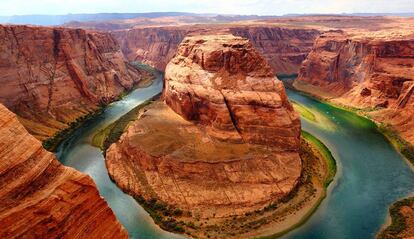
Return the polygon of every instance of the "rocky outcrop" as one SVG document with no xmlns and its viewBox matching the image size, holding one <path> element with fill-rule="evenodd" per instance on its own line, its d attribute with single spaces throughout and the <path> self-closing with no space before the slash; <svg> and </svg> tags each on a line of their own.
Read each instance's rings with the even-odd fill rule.
<svg viewBox="0 0 414 239">
<path fill-rule="evenodd" d="M 127 233 L 116 219 L 113 213 L 105 201 L 101 198 L 95 185 L 91 178 L 70 168 L 65 167 L 58 162 L 53 154 L 43 149 L 41 143 L 28 133 L 13 113 L 0 104 L 0 183 L 1 187 L 0 196 L 0 238 L 127 238 Z"/>
<path fill-rule="evenodd" d="M 284 150 L 289 149 L 293 150 L 298 149 L 300 125 L 299 118 L 288 101 L 282 82 L 276 79 L 271 68 L 253 47 L 248 40 L 230 35 L 188 37 L 181 44 L 176 55 L 166 67 L 164 96 L 166 103 L 176 112 L 188 120 L 204 126 L 212 137 L 222 140 L 230 140 L 255 144 L 277 146 Z M 279 120 L 274 120 L 277 115 Z"/>
<path fill-rule="evenodd" d="M 17 114 L 27 129 L 39 139 L 45 139 L 54 135 L 57 131 L 67 128 L 70 123 L 87 114 L 94 111 L 101 105 L 108 103 L 126 90 L 131 89 L 134 84 L 140 80 L 140 73 L 126 62 L 118 44 L 110 34 L 89 32 L 78 29 L 52 28 L 41 27 L 0 25 L 0 81 L 1 85 L 0 92 L 0 102 Z"/>
<path fill-rule="evenodd" d="M 121 44 L 122 50 L 129 60 L 139 60 L 155 67 L 163 71 L 167 64 L 173 57 L 181 41 L 188 35 L 210 34 L 219 32 L 228 33 L 249 39 L 257 50 L 262 54 L 276 73 L 281 74 L 288 74 L 297 73 L 302 62 L 310 51 L 315 39 L 319 36 L 320 31 L 306 28 L 289 28 L 266 26 L 251 26 L 211 25 L 197 25 L 193 26 L 171 27 L 155 27 L 139 28 L 121 31 L 116 31 L 112 33 Z"/>
<path fill-rule="evenodd" d="M 301 68 L 299 77 L 295 83 L 296 87 L 316 95 L 328 98 L 337 103 L 348 106 L 367 110 L 367 114 L 376 121 L 393 126 L 405 140 L 414 143 L 414 132 L 411 130 L 414 126 L 413 114 L 414 110 L 414 35 L 405 35 L 379 32 L 369 33 L 347 33 L 340 31 L 332 31 L 321 36 L 316 42 L 313 49 Z"/>
<path fill-rule="evenodd" d="M 112 179 L 123 189 L 132 195 L 146 199 L 156 199 L 171 206 L 190 212 L 193 217 L 200 217 L 205 219 L 220 218 L 239 215 L 265 207 L 270 203 L 281 199 L 294 189 L 301 174 L 301 161 L 299 156 L 300 120 L 287 99 L 282 83 L 274 77 L 274 73 L 266 62 L 254 49 L 248 40 L 230 35 L 210 35 L 204 36 L 187 37 L 181 44 L 176 55 L 167 66 L 163 96 L 166 103 L 160 102 L 154 103 L 145 109 L 118 142 L 110 147 L 106 155 L 106 163 Z"/>
</svg>

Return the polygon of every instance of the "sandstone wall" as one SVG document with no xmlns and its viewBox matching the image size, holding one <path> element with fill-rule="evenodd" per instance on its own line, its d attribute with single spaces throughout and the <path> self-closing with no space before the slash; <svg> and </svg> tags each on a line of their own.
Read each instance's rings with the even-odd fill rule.
<svg viewBox="0 0 414 239">
<path fill-rule="evenodd" d="M 43 149 L 41 143 L 28 133 L 24 127 L 20 124 L 16 116 L 0 103 L 0 183 L 1 187 L 0 194 L 0 238 L 127 238 L 127 233 L 117 220 L 105 201 L 101 198 L 95 185 L 90 177 L 75 170 L 61 165 L 52 154 Z"/>
<path fill-rule="evenodd" d="M 54 135 L 58 131 L 68 127 L 68 124 L 85 115 L 95 110 L 101 105 L 109 102 L 117 97 L 122 92 L 132 88 L 133 84 L 140 80 L 140 73 L 126 62 L 118 44 L 110 34 L 89 32 L 77 29 L 0 25 L 0 102 L 18 115 L 31 134 L 40 139 L 44 139 Z"/>
<path fill-rule="evenodd" d="M 404 139 L 414 143 L 414 120 L 413 116 L 414 108 L 414 35 L 400 36 L 374 34 L 356 35 L 348 34 L 340 31 L 323 34 L 316 42 L 313 49 L 301 68 L 299 77 L 295 83 L 296 87 L 314 94 L 329 98 L 336 102 L 344 105 L 369 110 L 367 114 L 377 121 L 394 126 L 401 134 Z"/>
<path fill-rule="evenodd" d="M 180 43 L 186 35 L 208 34 L 220 32 L 226 32 L 249 39 L 257 50 L 264 56 L 276 73 L 285 74 L 297 73 L 302 62 L 310 51 L 314 41 L 320 33 L 319 31 L 306 28 L 302 29 L 260 26 L 222 26 L 205 26 L 162 27 L 156 27 L 140 28 L 114 32 L 113 33 L 120 43 L 123 51 L 129 60 L 135 60 L 142 61 L 164 71 L 167 64 L 173 57 Z"/>
</svg>

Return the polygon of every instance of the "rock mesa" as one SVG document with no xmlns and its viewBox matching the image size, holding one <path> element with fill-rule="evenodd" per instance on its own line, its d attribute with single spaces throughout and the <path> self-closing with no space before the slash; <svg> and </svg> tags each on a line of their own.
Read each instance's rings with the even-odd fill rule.
<svg viewBox="0 0 414 239">
<path fill-rule="evenodd" d="M 174 111 L 182 116 L 187 120 L 192 121 L 200 125 L 206 126 L 208 134 L 217 139 L 279 147 L 283 151 L 288 149 L 294 151 L 298 148 L 300 123 L 297 115 L 288 101 L 282 82 L 276 79 L 272 69 L 253 47 L 248 40 L 230 35 L 221 35 L 217 36 L 189 37 L 182 42 L 175 57 L 171 61 L 166 67 L 164 97 L 165 101 Z"/>
<path fill-rule="evenodd" d="M 109 174 L 122 189 L 137 197 L 141 196 L 148 200 L 154 198 L 203 218 L 217 218 L 239 215 L 262 208 L 270 203 L 287 195 L 296 185 L 301 173 L 301 160 L 298 153 L 300 134 L 300 123 L 298 115 L 293 109 L 286 96 L 282 83 L 276 79 L 270 66 L 255 50 L 247 39 L 230 35 L 188 36 L 180 45 L 176 55 L 167 66 L 163 96 L 166 103 L 156 102 L 145 109 L 140 116 L 123 135 L 118 143 L 113 144 L 107 152 L 106 159 Z"/>
</svg>

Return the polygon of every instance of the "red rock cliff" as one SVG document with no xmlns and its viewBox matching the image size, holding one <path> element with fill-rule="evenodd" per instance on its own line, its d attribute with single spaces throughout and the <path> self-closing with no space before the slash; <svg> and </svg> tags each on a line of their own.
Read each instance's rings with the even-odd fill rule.
<svg viewBox="0 0 414 239">
<path fill-rule="evenodd" d="M 0 102 L 18 115 L 22 122 L 33 135 L 40 139 L 48 138 L 58 131 L 63 129 L 78 118 L 97 109 L 100 104 L 107 103 L 116 98 L 119 94 L 127 89 L 131 89 L 134 83 L 140 80 L 139 72 L 126 63 L 119 46 L 110 34 L 88 32 L 78 29 L 53 28 L 22 26 L 0 26 L 0 81 L 1 85 L 0 92 Z"/>
<path fill-rule="evenodd" d="M 282 82 L 276 79 L 272 70 L 268 64 L 253 47 L 249 40 L 229 35 L 188 37 L 181 43 L 176 55 L 167 66 L 165 76 L 164 99 L 171 108 L 186 119 L 206 126 L 210 135 L 219 139 L 241 141 L 253 144 L 270 145 L 279 147 L 285 150 L 297 150 L 299 145 L 300 125 L 299 118 L 288 101 Z"/>
<path fill-rule="evenodd" d="M 414 143 L 414 120 L 413 116 L 414 108 L 414 35 L 394 35 L 387 33 L 375 33 L 353 34 L 337 31 L 324 34 L 317 40 L 312 51 L 301 68 L 299 77 L 295 83 L 296 87 L 314 94 L 329 98 L 333 101 L 348 106 L 370 110 L 366 113 L 377 121 L 391 125 L 400 132 L 402 137 L 408 141 Z"/>
<path fill-rule="evenodd" d="M 94 183 L 90 177 L 60 164 L 52 154 L 43 149 L 41 143 L 28 133 L 25 128 L 21 125 L 14 114 L 0 104 L 0 183 L 1 187 L 0 194 L 0 238 L 127 238 L 127 233 L 116 219 L 112 211 L 100 196 Z"/>
<path fill-rule="evenodd" d="M 129 60 L 138 60 L 154 66 L 160 70 L 164 70 L 167 64 L 173 57 L 179 44 L 186 35 L 207 34 L 219 32 L 226 32 L 249 39 L 257 50 L 264 56 L 276 73 L 297 73 L 302 62 L 310 51 L 314 41 L 320 33 L 319 31 L 305 28 L 288 28 L 260 26 L 227 26 L 208 25 L 204 26 L 163 27 L 140 28 L 122 31 L 114 32 L 113 33 L 120 43 L 123 51 Z"/>
</svg>

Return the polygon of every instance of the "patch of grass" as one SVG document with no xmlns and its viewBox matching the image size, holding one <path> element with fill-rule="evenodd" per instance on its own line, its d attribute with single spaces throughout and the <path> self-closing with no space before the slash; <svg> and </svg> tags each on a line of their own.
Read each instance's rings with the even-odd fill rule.
<svg viewBox="0 0 414 239">
<path fill-rule="evenodd" d="M 402 238 L 398 235 L 407 229 L 407 225 L 408 227 L 405 217 L 401 214 L 400 209 L 405 206 L 407 206 L 412 207 L 410 206 L 414 204 L 414 197 L 404 199 L 395 203 L 391 206 L 389 210 L 391 218 L 392 221 L 390 226 L 389 226 L 384 230 L 376 237 L 379 239 L 398 238 Z"/>
<path fill-rule="evenodd" d="M 76 121 L 69 123 L 69 127 L 56 133 L 53 137 L 47 139 L 42 142 L 43 147 L 47 150 L 51 152 L 55 152 L 62 141 L 65 139 L 77 129 L 81 127 L 83 124 L 101 114 L 102 114 L 104 108 L 100 106 L 97 110 L 88 114 L 78 118 Z"/>
<path fill-rule="evenodd" d="M 316 122 L 316 116 L 309 110 L 304 106 L 303 105 L 296 102 L 292 100 L 291 101 L 291 102 L 294 108 L 301 116 L 310 121 L 315 122 Z"/>
<path fill-rule="evenodd" d="M 100 131 L 96 134 L 94 136 L 92 140 L 92 145 L 101 149 L 105 152 L 113 143 L 117 142 L 123 133 L 130 123 L 136 120 L 141 109 L 150 104 L 155 100 L 159 98 L 161 94 L 159 94 L 139 105 L 124 115 L 119 119 Z"/>
<path fill-rule="evenodd" d="M 175 208 L 153 198 L 149 200 L 146 200 L 141 196 L 135 198 L 141 206 L 147 211 L 154 220 L 154 222 L 158 225 L 163 229 L 168 231 L 180 233 L 184 233 L 185 231 L 184 227 L 182 227 L 186 225 L 183 221 L 178 221 L 171 216 L 180 216 L 184 213 L 181 209 Z M 196 227 L 193 223 L 191 226 Z"/>
<path fill-rule="evenodd" d="M 414 165 L 414 145 L 411 144 L 400 137 L 398 133 L 389 126 L 388 126 L 382 124 L 378 125 L 378 129 L 389 141 L 411 164 Z"/>
<path fill-rule="evenodd" d="M 328 175 L 325 181 L 323 186 L 328 187 L 329 185 L 333 180 L 337 170 L 337 167 L 336 162 L 331 152 L 330 151 L 321 141 L 311 134 L 305 131 L 302 131 L 302 137 L 318 149 L 318 150 L 326 160 L 328 168 Z"/>
</svg>

